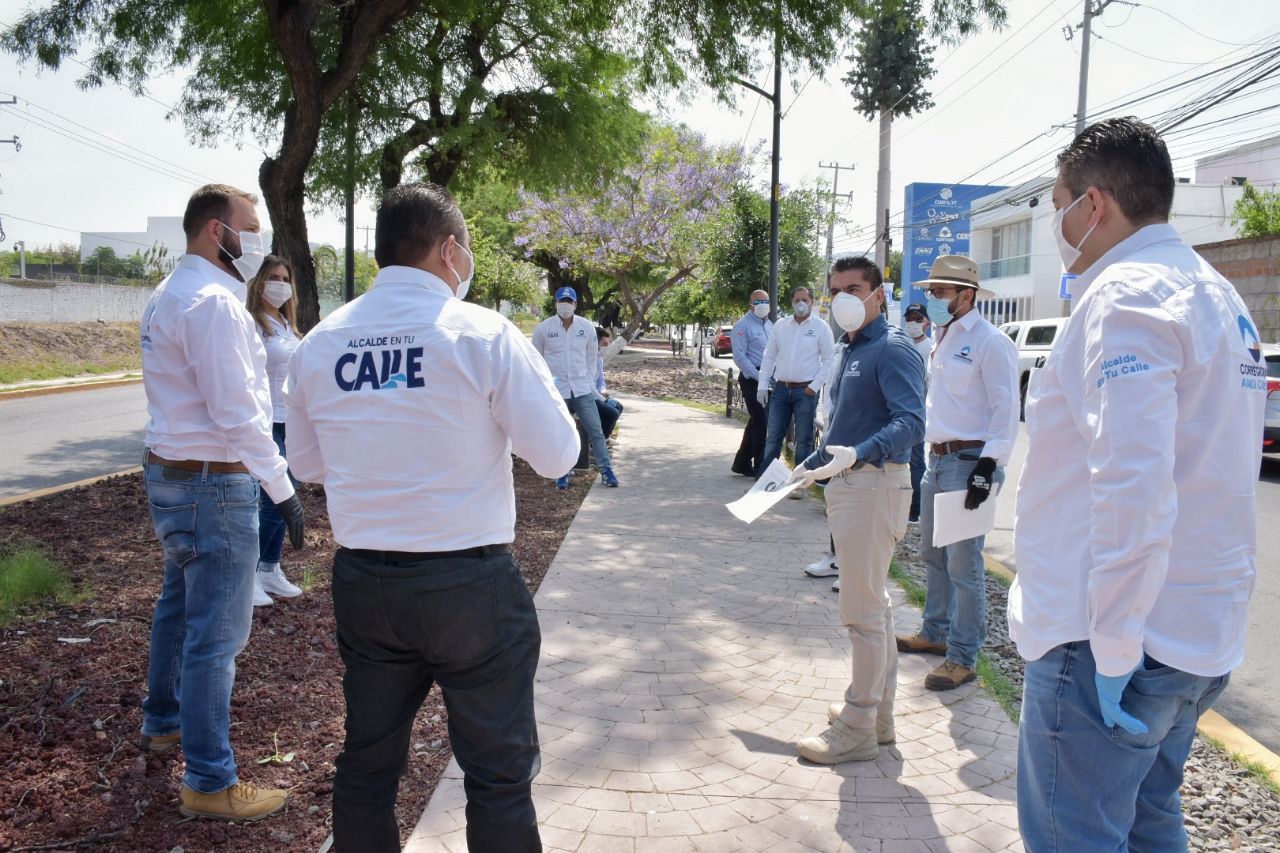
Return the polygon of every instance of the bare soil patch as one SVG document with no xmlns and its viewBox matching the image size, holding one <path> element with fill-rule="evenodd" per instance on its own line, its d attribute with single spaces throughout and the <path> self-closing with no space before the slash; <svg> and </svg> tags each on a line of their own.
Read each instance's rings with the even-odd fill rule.
<svg viewBox="0 0 1280 853">
<path fill-rule="evenodd" d="M 122 477 L 0 510 L 0 549 L 21 542 L 40 543 L 66 571 L 81 594 L 79 602 L 21 616 L 0 632 L 0 752 L 6 763 L 0 778 L 0 851 L 93 849 L 114 851 L 317 850 L 330 831 L 333 763 L 342 745 L 344 712 L 330 591 L 330 570 L 334 548 L 321 489 L 308 486 L 301 492 L 310 514 L 306 549 L 285 554 L 285 570 L 294 581 L 310 580 L 306 594 L 256 611 L 249 644 L 239 658 L 232 704 L 232 741 L 244 780 L 293 791 L 286 813 L 246 826 L 182 819 L 176 808 L 181 776 L 180 749 L 163 759 L 144 756 L 134 745 L 140 729 L 152 609 L 162 574 L 162 552 L 152 529 L 140 476 Z M 516 459 L 517 533 L 513 548 L 530 589 L 537 590 L 587 490 L 578 486 L 562 493 Z M 396 811 L 404 839 L 413 828 L 450 756 L 445 711 L 438 690 L 431 693 L 415 724 L 409 764 Z M 271 753 L 295 753 L 288 764 L 258 764 Z"/>
<path fill-rule="evenodd" d="M 21 323 L 0 323 L 0 384 L 27 380 L 139 370 L 141 365 L 137 323 L 108 323 L 87 322 L 47 324 Z"/>
<path fill-rule="evenodd" d="M 717 370 L 699 371 L 694 361 L 686 357 L 646 358 L 625 362 L 613 362 L 606 369 L 608 388 L 658 399 L 689 400 L 705 404 L 723 406 L 726 398 L 726 376 Z"/>
</svg>

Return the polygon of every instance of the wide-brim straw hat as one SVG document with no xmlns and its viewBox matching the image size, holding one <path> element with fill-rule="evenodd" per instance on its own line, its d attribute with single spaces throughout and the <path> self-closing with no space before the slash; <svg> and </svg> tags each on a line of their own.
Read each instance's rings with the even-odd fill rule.
<svg viewBox="0 0 1280 853">
<path fill-rule="evenodd" d="M 937 258 L 933 263 L 928 278 L 915 284 L 921 289 L 927 289 L 932 284 L 969 287 L 977 290 L 977 299 L 990 299 L 995 297 L 994 292 L 982 287 L 979 282 L 979 271 L 976 262 L 967 256 L 959 255 L 945 255 Z"/>
</svg>

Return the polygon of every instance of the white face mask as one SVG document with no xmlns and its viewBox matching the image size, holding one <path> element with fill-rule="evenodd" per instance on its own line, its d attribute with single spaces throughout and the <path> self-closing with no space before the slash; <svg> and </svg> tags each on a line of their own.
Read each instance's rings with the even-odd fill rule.
<svg viewBox="0 0 1280 853">
<path fill-rule="evenodd" d="M 466 253 L 470 261 L 470 271 L 468 276 L 465 280 L 461 278 L 455 267 L 450 266 L 458 282 L 455 294 L 458 299 L 465 299 L 474 278 L 475 270 L 475 266 L 474 255 L 465 247 L 460 244 L 455 242 L 455 247 Z"/>
<path fill-rule="evenodd" d="M 1067 239 L 1063 230 L 1063 223 L 1066 213 L 1086 198 L 1082 195 L 1065 208 L 1056 211 L 1054 219 L 1053 232 L 1065 268 L 1068 272 L 1079 260 L 1082 254 L 1080 249 L 1099 223 L 1096 223 L 1088 229 L 1078 244 L 1073 246 Z"/>
<path fill-rule="evenodd" d="M 274 308 L 278 309 L 290 299 L 293 295 L 292 285 L 285 281 L 273 280 L 267 282 L 263 291 L 263 299 Z"/>
<path fill-rule="evenodd" d="M 793 303 L 793 309 L 795 317 L 803 318 L 809 315 L 810 307 L 808 302 L 801 301 Z"/>
<path fill-rule="evenodd" d="M 239 240 L 241 253 L 239 257 L 232 256 L 230 251 L 220 242 L 218 247 L 230 258 L 233 267 L 245 282 L 251 281 L 261 268 L 266 256 L 263 237 L 260 233 L 252 232 L 238 232 L 218 220 L 228 232 L 236 234 Z"/>
<path fill-rule="evenodd" d="M 557 315 L 563 320 L 567 320 L 574 316 L 576 308 L 576 303 L 564 302 L 557 302 L 556 307 Z"/>
<path fill-rule="evenodd" d="M 754 304 L 752 309 L 754 314 L 757 318 L 763 319 L 768 317 L 770 309 L 768 303 L 764 303 L 762 304 Z"/>
<path fill-rule="evenodd" d="M 833 319 L 845 332 L 853 332 L 862 328 L 866 319 L 866 311 L 865 300 L 871 298 L 872 294 L 865 298 L 861 299 L 850 293 L 841 292 L 836 294 L 832 301 L 831 307 Z"/>
<path fill-rule="evenodd" d="M 923 323 L 918 321 L 907 321 L 904 325 L 905 332 L 914 339 L 918 339 L 924 335 L 924 330 Z"/>
</svg>

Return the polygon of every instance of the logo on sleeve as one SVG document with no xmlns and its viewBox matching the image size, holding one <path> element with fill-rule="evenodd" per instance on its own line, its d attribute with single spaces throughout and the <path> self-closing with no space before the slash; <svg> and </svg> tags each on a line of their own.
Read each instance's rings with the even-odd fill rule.
<svg viewBox="0 0 1280 853">
<path fill-rule="evenodd" d="M 1123 376 L 1129 376 L 1147 372 L 1151 369 L 1149 364 L 1143 361 L 1135 353 L 1127 353 L 1108 358 L 1104 358 L 1100 365 L 1101 376 L 1097 379 L 1097 388 L 1103 387 L 1108 380 L 1117 379 Z"/>
<path fill-rule="evenodd" d="M 1239 368 L 1242 378 L 1241 387 L 1246 390 L 1254 390 L 1267 391 L 1267 368 L 1262 362 L 1262 356 L 1260 339 L 1250 320 L 1241 314 L 1238 318 L 1238 324 L 1242 339 L 1254 363 L 1241 362 Z"/>
<path fill-rule="evenodd" d="M 1250 320 L 1244 315 L 1238 316 L 1238 323 L 1241 335 L 1246 347 L 1249 351 L 1255 363 L 1260 363 L 1261 359 L 1261 346 L 1259 337 Z"/>
</svg>

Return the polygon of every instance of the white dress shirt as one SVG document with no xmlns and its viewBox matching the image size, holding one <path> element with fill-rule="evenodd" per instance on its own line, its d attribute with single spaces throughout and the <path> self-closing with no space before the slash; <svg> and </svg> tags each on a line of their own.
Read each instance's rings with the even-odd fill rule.
<svg viewBox="0 0 1280 853">
<path fill-rule="evenodd" d="M 571 468 L 578 455 L 578 434 L 543 362 L 518 329 L 495 311 L 458 300 L 442 279 L 420 269 L 392 265 L 381 269 L 368 293 L 338 309 L 310 331 L 295 351 L 285 389 L 290 470 L 301 480 L 324 484 L 334 539 L 347 548 L 437 553 L 514 540 L 515 513 L 511 453 L 521 456 L 543 477 L 556 477 Z"/>
<path fill-rule="evenodd" d="M 144 383 L 149 417 L 144 439 L 146 447 L 164 459 L 243 463 L 277 504 L 295 493 L 284 462 L 271 436 L 272 408 L 265 370 L 266 356 L 252 317 L 244 306 L 246 286 L 202 257 L 188 253 L 154 292 L 143 314 L 140 328 Z"/>
<path fill-rule="evenodd" d="M 558 315 L 547 318 L 536 327 L 532 335 L 532 343 L 545 360 L 554 379 L 555 385 L 563 398 L 594 395 L 597 369 L 598 343 L 594 323 L 576 314 L 567 330 Z"/>
<path fill-rule="evenodd" d="M 772 378 L 780 382 L 807 382 L 815 394 L 821 390 L 833 363 L 834 337 L 828 324 L 820 319 L 810 318 L 801 324 L 792 316 L 788 316 L 776 323 L 766 346 L 760 369 L 760 381 L 767 382 Z"/>
<path fill-rule="evenodd" d="M 289 362 L 300 340 L 288 323 L 287 318 L 282 322 L 267 314 L 267 320 L 270 334 L 262 335 L 263 330 L 259 329 L 266 355 L 266 373 L 270 390 L 274 423 L 285 423 L 287 411 L 283 397 L 283 387 L 288 371 Z"/>
<path fill-rule="evenodd" d="M 1236 290 L 1178 237 L 1171 225 L 1148 225 L 1112 249 L 1073 283 L 1074 310 L 1042 368 L 1034 373 L 1028 389 L 1026 414 L 1029 448 L 1018 489 L 1014 544 L 1018 571 L 1007 605 L 1011 633 L 1023 657 L 1032 661 L 1065 642 L 1089 640 L 1100 674 L 1124 675 L 1140 663 L 1143 650 L 1166 665 L 1201 676 L 1223 675 L 1242 662 L 1246 612 L 1254 581 L 1256 530 L 1255 489 L 1260 462 L 1266 377 L 1256 331 Z"/>
<path fill-rule="evenodd" d="M 927 367 L 929 363 L 934 343 L 933 339 L 926 335 L 919 340 L 912 340 L 924 361 Z"/>
<path fill-rule="evenodd" d="M 932 443 L 965 440 L 985 441 L 980 455 L 993 458 L 1002 465 L 1009 459 L 1017 435 L 1019 416 L 1017 351 L 1012 341 L 974 309 L 951 322 L 934 345 L 928 362 L 925 442 Z"/>
</svg>

